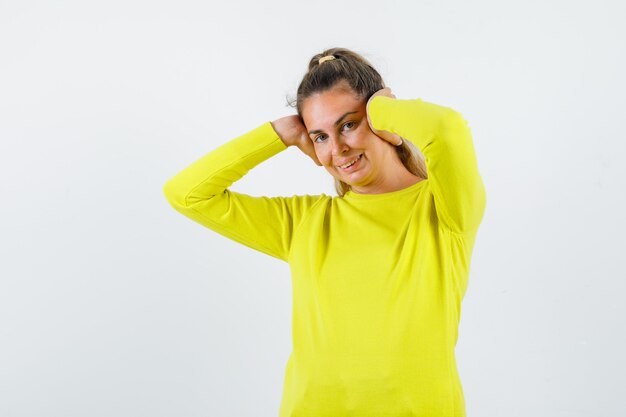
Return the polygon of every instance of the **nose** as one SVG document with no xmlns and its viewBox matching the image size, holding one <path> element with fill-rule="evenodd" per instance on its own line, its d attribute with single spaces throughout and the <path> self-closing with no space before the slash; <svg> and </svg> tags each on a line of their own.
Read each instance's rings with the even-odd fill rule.
<svg viewBox="0 0 626 417">
<path fill-rule="evenodd" d="M 345 142 L 345 141 L 338 136 L 332 136 L 328 138 L 331 140 L 331 150 L 333 155 L 340 155 L 349 149 L 348 145 Z"/>
</svg>

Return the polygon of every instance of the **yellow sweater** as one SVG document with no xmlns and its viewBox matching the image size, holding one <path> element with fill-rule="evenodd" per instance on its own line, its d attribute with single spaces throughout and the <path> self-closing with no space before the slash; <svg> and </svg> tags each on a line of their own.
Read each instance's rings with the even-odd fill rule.
<svg viewBox="0 0 626 417">
<path fill-rule="evenodd" d="M 426 158 L 429 178 L 401 190 L 380 194 L 360 194 L 349 191 L 345 196 L 307 195 L 258 197 L 232 191 L 227 188 L 261 162 L 286 149 L 269 121 L 209 152 L 169 180 L 164 187 L 165 197 L 177 211 L 206 227 L 244 245 L 289 263 L 292 275 L 292 351 L 286 365 L 279 417 L 380 417 L 384 416 L 465 417 L 465 401 L 454 355 L 462 302 L 465 293 L 475 238 L 487 201 L 468 124 L 456 110 L 417 99 L 396 99 L 377 95 L 370 103 L 369 113 L 374 129 L 391 131 L 416 144 Z"/>
</svg>

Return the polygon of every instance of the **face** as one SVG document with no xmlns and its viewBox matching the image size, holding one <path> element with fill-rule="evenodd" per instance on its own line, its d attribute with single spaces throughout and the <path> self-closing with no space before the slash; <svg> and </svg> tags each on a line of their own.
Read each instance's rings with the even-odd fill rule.
<svg viewBox="0 0 626 417">
<path fill-rule="evenodd" d="M 334 177 L 350 185 L 355 189 L 365 190 L 369 187 L 375 187 L 382 182 L 383 167 L 387 164 L 396 162 L 397 155 L 391 144 L 373 133 L 368 124 L 366 110 L 367 100 L 361 100 L 352 93 L 337 87 L 330 90 L 311 96 L 302 103 L 302 118 L 319 160 L 328 172 Z M 346 168 L 344 164 L 357 161 Z"/>
</svg>

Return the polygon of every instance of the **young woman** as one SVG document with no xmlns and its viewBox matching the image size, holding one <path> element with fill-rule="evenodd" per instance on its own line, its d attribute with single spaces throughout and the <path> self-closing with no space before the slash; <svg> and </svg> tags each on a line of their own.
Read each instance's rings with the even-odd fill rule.
<svg viewBox="0 0 626 417">
<path fill-rule="evenodd" d="M 218 147 L 187 167 L 166 183 L 163 191 L 173 208 L 202 225 L 251 248 L 288 262 L 292 273 L 293 305 L 293 349 L 286 366 L 283 394 L 279 413 L 281 417 L 404 416 L 465 417 L 465 401 L 455 359 L 455 348 L 462 301 L 466 289 L 473 246 L 487 202 L 467 121 L 455 110 L 419 99 L 398 99 L 383 82 L 381 76 L 363 57 L 345 48 L 333 48 L 314 56 L 296 94 L 297 114 L 268 122 Z M 227 188 L 255 166 L 291 146 L 296 146 L 333 177 L 338 195 L 250 196 Z"/>
</svg>

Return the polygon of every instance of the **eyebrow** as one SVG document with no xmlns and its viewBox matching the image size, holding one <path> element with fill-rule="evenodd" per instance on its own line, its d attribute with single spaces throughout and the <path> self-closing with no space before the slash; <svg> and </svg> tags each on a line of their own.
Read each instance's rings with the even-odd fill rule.
<svg viewBox="0 0 626 417">
<path fill-rule="evenodd" d="M 359 111 L 350 111 L 352 112 L 347 112 L 338 119 L 334 124 L 336 126 L 347 116 L 351 114 L 357 113 Z M 323 132 L 324 131 L 317 129 L 319 130 L 313 130 L 308 132 L 309 134 L 309 135 Z"/>
</svg>

